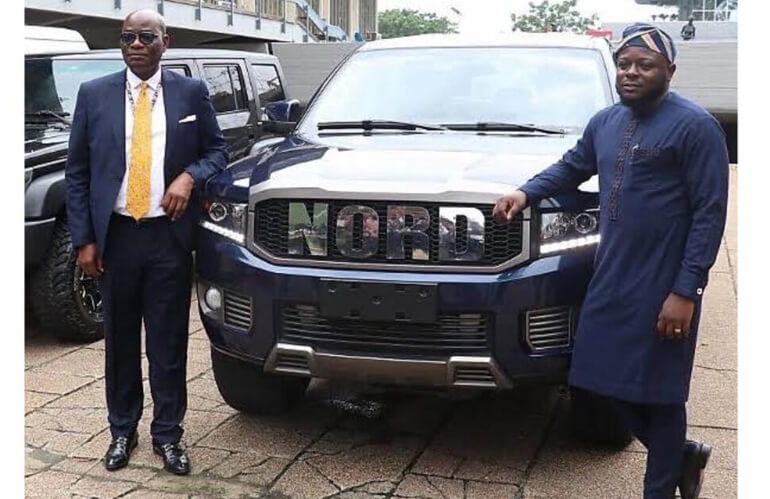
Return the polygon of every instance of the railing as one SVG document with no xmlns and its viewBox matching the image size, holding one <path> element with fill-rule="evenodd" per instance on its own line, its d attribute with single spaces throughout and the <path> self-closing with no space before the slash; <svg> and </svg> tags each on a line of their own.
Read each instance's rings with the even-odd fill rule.
<svg viewBox="0 0 770 499">
<path fill-rule="evenodd" d="M 229 14 L 228 19 L 228 25 L 233 25 L 233 17 L 236 13 L 255 17 L 255 29 L 260 30 L 262 19 L 267 19 L 282 22 L 281 31 L 285 33 L 287 23 L 305 25 L 305 42 L 308 34 L 314 33 L 316 38 L 343 40 L 348 38 L 347 33 L 341 28 L 326 22 L 310 4 L 319 1 L 307 0 L 164 0 L 170 2 L 193 5 L 197 6 L 195 16 L 196 20 L 202 20 L 204 9 L 226 10 Z M 164 1 L 158 0 L 158 10 L 162 15 Z"/>
</svg>

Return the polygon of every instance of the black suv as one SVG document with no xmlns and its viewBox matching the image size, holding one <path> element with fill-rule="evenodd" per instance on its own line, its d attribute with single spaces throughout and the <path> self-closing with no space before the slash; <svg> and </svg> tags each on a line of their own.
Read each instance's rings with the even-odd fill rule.
<svg viewBox="0 0 770 499">
<path fill-rule="evenodd" d="M 25 274 L 34 310 L 44 329 L 62 338 L 89 341 L 103 337 L 101 301 L 96 282 L 82 273 L 77 266 L 66 219 L 64 169 L 66 161 L 71 118 L 80 83 L 120 70 L 125 67 L 119 50 L 102 50 L 79 54 L 48 56 L 28 56 L 25 61 Z M 283 87 L 283 74 L 277 58 L 271 55 L 228 50 L 198 49 L 169 49 L 161 62 L 163 68 L 201 79 L 207 83 L 220 126 L 227 141 L 231 160 L 236 160 L 248 154 L 252 145 L 263 136 L 261 124 L 265 104 L 288 99 Z"/>
</svg>

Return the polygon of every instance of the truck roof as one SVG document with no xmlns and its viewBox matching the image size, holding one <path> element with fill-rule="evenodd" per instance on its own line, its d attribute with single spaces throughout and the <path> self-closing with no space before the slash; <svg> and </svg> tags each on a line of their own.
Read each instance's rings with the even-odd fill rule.
<svg viewBox="0 0 770 499">
<path fill-rule="evenodd" d="M 482 36 L 475 36 L 459 34 L 434 34 L 420 35 L 373 41 L 363 44 L 358 51 L 364 51 L 388 49 L 436 48 L 501 47 L 551 47 L 597 49 L 609 43 L 604 39 L 590 36 L 567 33 L 531 33 L 513 32 L 506 34 L 493 34 Z"/>
<path fill-rule="evenodd" d="M 276 60 L 275 56 L 268 54 L 236 50 L 220 49 L 190 48 L 171 48 L 165 51 L 163 58 L 168 59 L 191 58 L 195 59 L 202 58 L 210 59 L 213 58 L 243 58 L 251 60 L 272 61 Z M 102 49 L 100 50 L 92 50 L 87 53 L 62 55 L 56 56 L 57 59 L 122 59 L 122 54 L 120 49 Z"/>
</svg>

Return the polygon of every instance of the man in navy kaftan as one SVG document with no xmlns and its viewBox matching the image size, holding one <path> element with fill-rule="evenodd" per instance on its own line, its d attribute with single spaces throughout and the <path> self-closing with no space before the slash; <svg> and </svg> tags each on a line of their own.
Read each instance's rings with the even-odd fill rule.
<svg viewBox="0 0 770 499">
<path fill-rule="evenodd" d="M 675 49 L 669 36 L 653 26 L 637 24 L 627 28 L 615 56 L 618 69 L 616 86 L 622 102 L 597 113 L 586 126 L 582 139 L 556 163 L 513 192 L 500 199 L 495 210 L 499 219 L 510 219 L 524 207 L 561 192 L 573 190 L 590 177 L 598 173 L 601 211 L 600 236 L 593 275 L 584 301 L 576 336 L 569 379 L 570 385 L 614 399 L 623 421 L 648 450 L 645 498 L 673 498 L 678 485 L 683 499 L 698 497 L 710 448 L 704 444 L 685 440 L 686 427 L 685 404 L 688 398 L 702 294 L 720 245 L 726 214 L 728 183 L 728 156 L 723 132 L 715 119 L 697 104 L 667 90 L 674 68 Z"/>
</svg>

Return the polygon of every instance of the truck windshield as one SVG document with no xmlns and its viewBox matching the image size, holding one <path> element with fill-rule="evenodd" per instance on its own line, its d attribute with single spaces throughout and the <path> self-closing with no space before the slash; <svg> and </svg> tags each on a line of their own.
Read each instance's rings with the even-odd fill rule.
<svg viewBox="0 0 770 499">
<path fill-rule="evenodd" d="M 599 51 L 594 50 L 559 48 L 441 48 L 373 50 L 356 53 L 344 64 L 311 106 L 299 129 L 300 133 L 312 136 L 332 132 L 318 129 L 318 123 L 348 121 L 385 120 L 435 125 L 493 123 L 513 123 L 573 131 L 581 130 L 593 114 L 612 103 L 608 76 Z"/>
<path fill-rule="evenodd" d="M 25 116 L 37 116 L 40 119 L 57 119 L 55 115 L 62 116 L 71 116 L 74 110 L 78 90 L 81 83 L 96 78 L 121 70 L 125 67 L 123 60 L 57 60 L 49 58 L 31 58 L 25 60 Z"/>
</svg>

